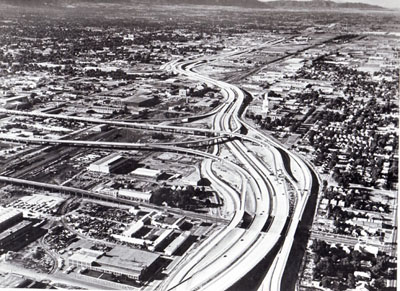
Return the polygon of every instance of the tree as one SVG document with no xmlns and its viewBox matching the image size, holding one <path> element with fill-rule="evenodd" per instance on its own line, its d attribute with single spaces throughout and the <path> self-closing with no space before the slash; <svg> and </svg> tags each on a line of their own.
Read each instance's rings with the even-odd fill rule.
<svg viewBox="0 0 400 291">
<path fill-rule="evenodd" d="M 33 258 L 37 260 L 41 259 L 43 257 L 44 253 L 42 248 L 41 247 L 37 247 L 33 254 Z"/>
<path fill-rule="evenodd" d="M 161 187 L 155 190 L 154 191 L 151 200 L 152 198 L 152 203 L 157 204 L 155 205 L 160 205 L 164 202 L 167 202 L 169 205 L 169 203 L 172 199 L 170 198 L 172 197 L 170 189 Z"/>
<path fill-rule="evenodd" d="M 331 283 L 331 280 L 329 278 L 325 277 L 323 277 L 320 284 L 321 284 L 322 287 L 326 288 L 330 287 Z"/>
<path fill-rule="evenodd" d="M 372 266 L 370 270 L 371 270 L 372 274 L 377 277 L 378 276 L 380 275 L 382 270 L 380 264 L 375 264 L 377 265 Z"/>
<path fill-rule="evenodd" d="M 385 280 L 383 277 L 380 277 L 374 281 L 373 287 L 377 289 L 378 290 L 382 290 L 386 287 Z"/>
<path fill-rule="evenodd" d="M 312 245 L 311 247 L 313 251 L 321 256 L 326 256 L 328 253 L 329 252 L 327 243 L 325 241 L 319 240 L 314 240 Z"/>
<path fill-rule="evenodd" d="M 347 283 L 349 288 L 355 288 L 356 286 L 356 281 L 353 273 L 348 273 L 347 279 Z"/>
<path fill-rule="evenodd" d="M 322 260 L 317 264 L 316 265 L 316 269 L 318 270 L 325 276 L 333 274 L 334 270 L 334 266 L 331 260 L 329 259 L 324 259 L 326 260 Z"/>
<path fill-rule="evenodd" d="M 336 291 L 336 290 L 338 291 L 343 290 L 343 284 L 339 281 L 333 281 L 331 288 Z"/>
<path fill-rule="evenodd" d="M 349 257 L 347 256 L 343 258 L 340 262 L 340 267 L 348 272 L 354 272 L 354 267 L 355 266 L 351 265 L 351 261 Z"/>
<path fill-rule="evenodd" d="M 183 207 L 181 208 L 186 208 L 190 203 L 190 198 L 187 191 L 179 191 L 178 203 L 177 201 L 178 206 Z"/>
<path fill-rule="evenodd" d="M 356 261 L 360 261 L 362 258 L 362 253 L 356 250 L 354 250 L 351 254 L 353 260 Z"/>
</svg>

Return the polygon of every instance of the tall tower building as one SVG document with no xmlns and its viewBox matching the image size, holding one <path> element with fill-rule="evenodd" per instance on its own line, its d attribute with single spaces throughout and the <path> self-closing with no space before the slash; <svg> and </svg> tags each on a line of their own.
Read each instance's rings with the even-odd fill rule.
<svg viewBox="0 0 400 291">
<path fill-rule="evenodd" d="M 269 104 L 268 97 L 268 92 L 266 92 L 264 96 L 264 98 L 262 108 L 262 112 L 266 114 L 268 113 Z"/>
</svg>

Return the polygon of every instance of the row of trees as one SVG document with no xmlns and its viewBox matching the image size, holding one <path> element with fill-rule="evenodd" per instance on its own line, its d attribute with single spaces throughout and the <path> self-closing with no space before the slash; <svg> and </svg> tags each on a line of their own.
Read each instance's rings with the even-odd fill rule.
<svg viewBox="0 0 400 291">
<path fill-rule="evenodd" d="M 311 246 L 311 250 L 313 251 L 315 267 L 313 270 L 313 279 L 321 282 L 320 283 L 323 287 L 332 289 L 333 290 L 345 290 L 349 288 L 355 288 L 358 278 L 354 277 L 354 272 L 357 271 L 370 272 L 373 279 L 371 282 L 370 286 L 372 290 L 383 290 L 379 288 L 385 287 L 385 279 L 394 278 L 395 272 L 388 269 L 391 265 L 389 256 L 379 253 L 377 258 L 370 254 L 358 251 L 350 247 L 347 252 L 339 245 L 330 245 L 321 240 L 314 240 Z"/>
<path fill-rule="evenodd" d="M 161 187 L 155 190 L 152 195 L 151 202 L 157 205 L 166 205 L 179 208 L 186 209 L 191 209 L 198 208 L 206 206 L 210 206 L 211 202 L 206 197 L 210 193 L 207 193 L 200 188 L 196 188 L 196 189 L 192 186 L 188 186 L 182 189 L 173 190 L 167 187 Z M 205 203 L 200 200 L 205 198 Z M 193 198 L 197 197 L 197 199 Z"/>
</svg>

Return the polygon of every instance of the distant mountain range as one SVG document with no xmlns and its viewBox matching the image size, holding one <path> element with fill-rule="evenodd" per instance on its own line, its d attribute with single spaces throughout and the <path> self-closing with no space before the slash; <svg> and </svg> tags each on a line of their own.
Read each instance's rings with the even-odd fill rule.
<svg viewBox="0 0 400 291">
<path fill-rule="evenodd" d="M 348 2 L 340 3 L 328 0 L 322 0 L 302 1 L 280 0 L 281 1 L 262 2 L 263 6 L 267 8 L 276 9 L 282 8 L 287 9 L 350 9 L 370 9 L 377 10 L 386 9 L 380 6 L 367 4 L 356 2 Z"/>
<path fill-rule="evenodd" d="M 205 5 L 217 5 L 230 6 L 253 7 L 275 9 L 314 9 L 312 10 L 321 9 L 362 9 L 381 10 L 386 8 L 379 6 L 355 2 L 348 2 L 340 3 L 328 0 L 317 0 L 305 1 L 287 0 L 283 0 L 263 2 L 256 0 L 144 0 L 143 2 L 149 3 L 166 4 L 182 4 Z"/>
<path fill-rule="evenodd" d="M 350 2 L 340 3 L 328 0 L 294 1 L 296 0 L 282 0 L 266 2 L 261 2 L 257 0 L 0 0 L 0 3 L 5 3 L 16 6 L 56 6 L 80 3 L 121 3 L 132 4 L 136 3 L 165 5 L 172 4 L 208 5 L 231 6 L 235 6 L 253 8 L 282 9 L 309 9 L 314 10 L 325 9 L 353 9 L 376 10 L 383 10 L 383 7 L 361 3 Z"/>
</svg>

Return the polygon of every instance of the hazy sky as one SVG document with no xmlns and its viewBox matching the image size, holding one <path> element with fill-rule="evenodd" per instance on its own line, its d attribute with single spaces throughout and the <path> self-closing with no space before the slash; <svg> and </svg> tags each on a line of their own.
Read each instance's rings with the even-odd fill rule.
<svg viewBox="0 0 400 291">
<path fill-rule="evenodd" d="M 373 5 L 377 5 L 382 7 L 391 8 L 395 8 L 400 9 L 400 0 L 334 0 L 332 1 L 339 2 L 357 2 L 369 4 Z M 265 2 L 270 1 L 275 1 L 273 0 L 258 0 L 261 1 Z"/>
<path fill-rule="evenodd" d="M 340 2 L 359 2 L 374 5 L 376 5 L 389 8 L 400 8 L 400 0 L 346 0 L 348 1 L 340 0 L 335 0 L 333 1 Z"/>
</svg>

